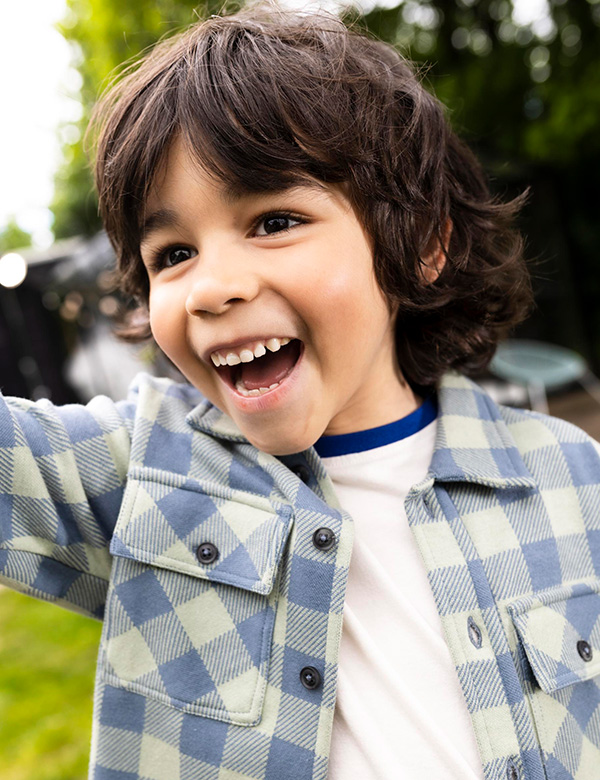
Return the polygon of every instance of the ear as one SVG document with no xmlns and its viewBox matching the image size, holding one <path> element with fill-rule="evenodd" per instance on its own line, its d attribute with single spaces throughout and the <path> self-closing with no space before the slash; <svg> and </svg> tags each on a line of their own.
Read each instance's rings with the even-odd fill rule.
<svg viewBox="0 0 600 780">
<path fill-rule="evenodd" d="M 437 280 L 445 265 L 453 227 L 452 221 L 448 218 L 444 224 L 441 237 L 434 236 L 431 240 L 428 248 L 426 252 L 421 258 L 421 273 L 426 284 L 432 284 Z"/>
</svg>

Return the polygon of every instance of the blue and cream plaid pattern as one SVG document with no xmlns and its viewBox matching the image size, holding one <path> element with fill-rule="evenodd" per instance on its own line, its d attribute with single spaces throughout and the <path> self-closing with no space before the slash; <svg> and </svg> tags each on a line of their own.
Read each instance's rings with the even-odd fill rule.
<svg viewBox="0 0 600 780">
<path fill-rule="evenodd" d="M 104 621 L 97 672 L 90 778 L 104 780 L 325 780 L 335 699 L 337 662 L 353 529 L 314 450 L 279 458 L 256 451 L 225 416 L 189 387 L 142 376 L 129 401 L 118 405 L 99 397 L 86 407 L 62 407 L 9 399 L 0 406 L 0 582 Z M 600 459 L 591 439 L 568 424 L 529 412 L 499 408 L 476 385 L 458 375 L 447 375 L 439 387 L 438 437 L 429 476 L 408 495 L 406 510 L 425 565 L 470 714 L 487 780 L 600 780 Z M 311 542 L 315 529 L 332 528 L 337 544 L 322 551 Z M 309 665 L 319 671 L 322 685 L 310 690 L 301 683 L 300 671 Z"/>
</svg>

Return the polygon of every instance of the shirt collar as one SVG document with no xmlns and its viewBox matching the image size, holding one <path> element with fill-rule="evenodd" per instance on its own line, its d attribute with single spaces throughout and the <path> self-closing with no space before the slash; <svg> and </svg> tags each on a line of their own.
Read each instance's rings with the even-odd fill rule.
<svg viewBox="0 0 600 780">
<path fill-rule="evenodd" d="M 429 471 L 434 480 L 445 482 L 469 482 L 496 488 L 535 488 L 536 484 L 526 467 L 510 432 L 501 415 L 500 409 L 484 390 L 466 377 L 450 372 L 442 378 L 438 391 L 439 414 L 434 453 Z"/>
<path fill-rule="evenodd" d="M 498 407 L 481 387 L 462 375 L 450 373 L 443 376 L 438 387 L 438 415 L 435 447 L 427 481 L 456 482 L 474 483 L 496 488 L 535 488 L 535 482 L 528 471 Z M 187 415 L 187 423 L 197 430 L 221 439 L 248 443 L 231 418 L 212 405 L 205 401 Z"/>
<path fill-rule="evenodd" d="M 186 417 L 186 421 L 190 426 L 199 431 L 210 435 L 214 437 L 228 440 L 248 443 L 245 437 L 231 418 L 209 402 L 205 400 L 191 411 Z"/>
</svg>

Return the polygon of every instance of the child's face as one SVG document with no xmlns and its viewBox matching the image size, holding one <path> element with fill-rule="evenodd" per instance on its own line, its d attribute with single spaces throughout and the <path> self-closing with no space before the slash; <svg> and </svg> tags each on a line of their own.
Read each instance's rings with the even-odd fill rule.
<svg viewBox="0 0 600 780">
<path fill-rule="evenodd" d="M 394 350 L 393 319 L 374 277 L 371 244 L 340 188 L 305 185 L 284 192 L 232 197 L 225 188 L 202 171 L 180 144 L 175 144 L 147 202 L 147 226 L 140 250 L 150 278 L 150 323 L 156 342 L 195 387 L 233 419 L 246 438 L 263 451 L 279 455 L 301 451 L 312 445 L 323 433 L 336 434 L 362 430 L 392 421 L 415 409 L 415 399 L 401 378 Z M 230 362 L 242 361 L 231 367 L 216 368 L 211 357 L 217 353 Z M 272 339 L 292 340 L 273 353 L 269 348 L 278 346 Z"/>
</svg>

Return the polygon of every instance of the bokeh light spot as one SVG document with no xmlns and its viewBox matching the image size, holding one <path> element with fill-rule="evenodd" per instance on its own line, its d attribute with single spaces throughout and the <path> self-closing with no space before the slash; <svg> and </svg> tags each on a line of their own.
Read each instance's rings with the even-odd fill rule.
<svg viewBox="0 0 600 780">
<path fill-rule="evenodd" d="M 10 252 L 0 258 L 0 285 L 9 288 L 16 288 L 23 282 L 27 274 L 27 264 L 24 258 L 19 254 Z"/>
</svg>

